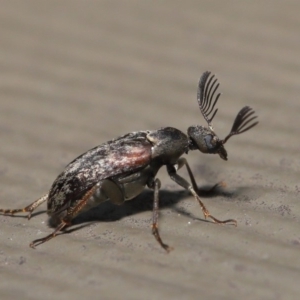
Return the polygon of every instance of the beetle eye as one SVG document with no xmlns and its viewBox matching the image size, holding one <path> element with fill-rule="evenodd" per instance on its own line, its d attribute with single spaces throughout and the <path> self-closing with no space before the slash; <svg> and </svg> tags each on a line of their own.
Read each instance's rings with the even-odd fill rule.
<svg viewBox="0 0 300 300">
<path fill-rule="evenodd" d="M 209 152 L 215 152 L 217 144 L 217 141 L 216 137 L 209 134 L 210 135 L 206 135 L 204 138 L 208 151 Z"/>
</svg>

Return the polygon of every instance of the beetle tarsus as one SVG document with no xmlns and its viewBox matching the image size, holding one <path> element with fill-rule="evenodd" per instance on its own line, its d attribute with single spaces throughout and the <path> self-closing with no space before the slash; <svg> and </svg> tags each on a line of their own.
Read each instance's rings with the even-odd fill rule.
<svg viewBox="0 0 300 300">
<path fill-rule="evenodd" d="M 218 224 L 222 224 L 233 223 L 233 225 L 237 226 L 237 221 L 234 219 L 220 220 L 211 215 L 209 211 L 206 208 L 204 204 L 201 200 L 197 194 L 195 197 L 197 200 L 202 210 L 205 219 L 210 218 L 214 223 Z"/>
<path fill-rule="evenodd" d="M 64 227 L 68 225 L 66 222 L 62 221 L 60 225 L 50 234 L 47 236 L 43 238 L 37 239 L 31 242 L 29 246 L 34 249 L 39 245 L 44 243 L 55 237 L 59 231 L 61 231 Z"/>
<path fill-rule="evenodd" d="M 237 221 L 234 219 L 220 220 L 214 217 L 206 210 L 204 213 L 203 211 L 205 219 L 209 218 L 212 219 L 213 222 L 217 224 L 222 224 L 233 223 L 234 226 L 237 227 Z"/>
<path fill-rule="evenodd" d="M 164 243 L 163 242 L 161 238 L 156 224 L 153 224 L 152 227 L 152 233 L 157 241 L 161 246 L 161 247 L 169 253 L 170 252 L 174 249 L 173 248 Z"/>
<path fill-rule="evenodd" d="M 48 194 L 44 195 L 30 204 L 24 208 L 20 209 L 0 209 L 0 212 L 6 215 L 14 216 L 16 213 L 24 213 L 28 212 L 27 218 L 29 221 L 31 217 L 33 212 L 37 207 L 43 203 L 48 200 Z"/>
</svg>

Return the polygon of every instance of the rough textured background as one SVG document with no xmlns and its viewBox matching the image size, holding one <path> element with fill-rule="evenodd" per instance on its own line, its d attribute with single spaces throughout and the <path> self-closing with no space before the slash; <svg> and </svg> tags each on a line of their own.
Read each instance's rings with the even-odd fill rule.
<svg viewBox="0 0 300 300">
<path fill-rule="evenodd" d="M 196 104 L 196 87 L 199 76 L 207 69 L 216 73 L 221 83 L 222 96 L 218 106 L 219 112 L 214 122 L 217 133 L 222 137 L 227 134 L 238 110 L 247 103 L 256 109 L 260 122 L 258 127 L 228 142 L 229 162 L 224 162 L 218 157 L 192 152 L 188 157 L 200 187 L 207 188 L 224 179 L 228 186 L 203 199 L 213 215 L 222 219 L 236 218 L 239 226 L 219 226 L 203 221 L 202 213 L 194 199 L 171 182 L 164 169 L 158 174 L 163 183 L 160 224 L 162 238 L 176 249 L 170 255 L 164 254 L 150 233 L 152 194 L 148 190 L 137 199 L 119 208 L 107 203 L 78 221 L 79 229 L 58 237 L 34 250 L 27 247 L 30 241 L 49 233 L 44 205 L 29 223 L 25 217 L 0 217 L 0 289 L 1 299 L 275 299 L 299 299 L 300 261 L 299 147 L 300 107 L 299 97 L 300 47 L 300 2 L 214 1 L 35 1 L 1 1 L 0 20 L 0 188 L 1 208 L 22 207 L 46 192 L 57 175 L 70 160 L 90 148 L 126 132 L 172 126 L 185 131 L 190 124 L 205 124 Z"/>
</svg>

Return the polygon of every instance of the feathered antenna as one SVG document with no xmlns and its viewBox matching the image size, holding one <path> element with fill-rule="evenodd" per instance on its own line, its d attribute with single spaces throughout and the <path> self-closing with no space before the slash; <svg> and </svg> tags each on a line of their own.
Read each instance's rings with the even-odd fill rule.
<svg viewBox="0 0 300 300">
<path fill-rule="evenodd" d="M 219 83 L 217 83 L 217 79 L 214 79 L 215 75 L 210 76 L 211 72 L 205 71 L 207 72 L 204 72 L 199 81 L 197 95 L 197 99 L 199 106 L 201 112 L 204 118 L 207 122 L 210 129 L 211 130 L 213 131 L 212 121 L 216 114 L 218 110 L 219 109 L 214 109 L 215 106 L 221 94 L 220 93 L 215 96 L 217 97 L 214 97 L 215 93 L 219 87 Z M 211 112 L 212 116 L 210 117 Z M 213 109 L 214 111 L 212 114 Z"/>
<path fill-rule="evenodd" d="M 252 116 L 255 112 L 253 109 L 248 106 L 244 106 L 239 112 L 236 117 L 231 130 L 224 140 L 222 140 L 222 144 L 225 144 L 230 137 L 234 135 L 240 134 L 250 129 L 258 124 L 259 122 L 257 121 L 253 123 L 246 127 L 250 122 L 257 118 L 257 116 Z"/>
</svg>

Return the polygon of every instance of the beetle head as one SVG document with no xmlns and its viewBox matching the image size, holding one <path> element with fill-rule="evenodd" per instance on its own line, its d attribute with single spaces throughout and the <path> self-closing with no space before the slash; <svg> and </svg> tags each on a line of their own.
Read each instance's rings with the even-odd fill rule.
<svg viewBox="0 0 300 300">
<path fill-rule="evenodd" d="M 218 137 L 215 133 L 208 128 L 207 128 L 203 126 L 192 126 L 188 128 L 188 135 L 190 139 L 190 149 L 192 150 L 197 149 L 204 153 L 215 154 L 219 154 L 222 159 L 227 160 L 227 152 L 224 147 L 221 140 Z"/>
<path fill-rule="evenodd" d="M 211 122 L 216 114 L 218 109 L 213 110 L 220 96 L 220 92 L 214 97 L 215 93 L 219 86 L 216 79 L 214 79 L 214 75 L 210 76 L 211 72 L 204 72 L 200 79 L 198 87 L 197 98 L 200 110 L 204 118 L 208 122 L 208 127 L 200 126 L 192 126 L 188 128 L 188 134 L 190 141 L 189 149 L 193 150 L 197 149 L 204 153 L 219 154 L 222 159 L 227 160 L 227 152 L 224 147 L 225 144 L 231 136 L 245 132 L 259 123 L 257 122 L 251 122 L 258 117 L 253 115 L 255 112 L 250 107 L 246 106 L 240 110 L 235 119 L 233 125 L 229 134 L 222 140 L 216 135 Z"/>
</svg>

